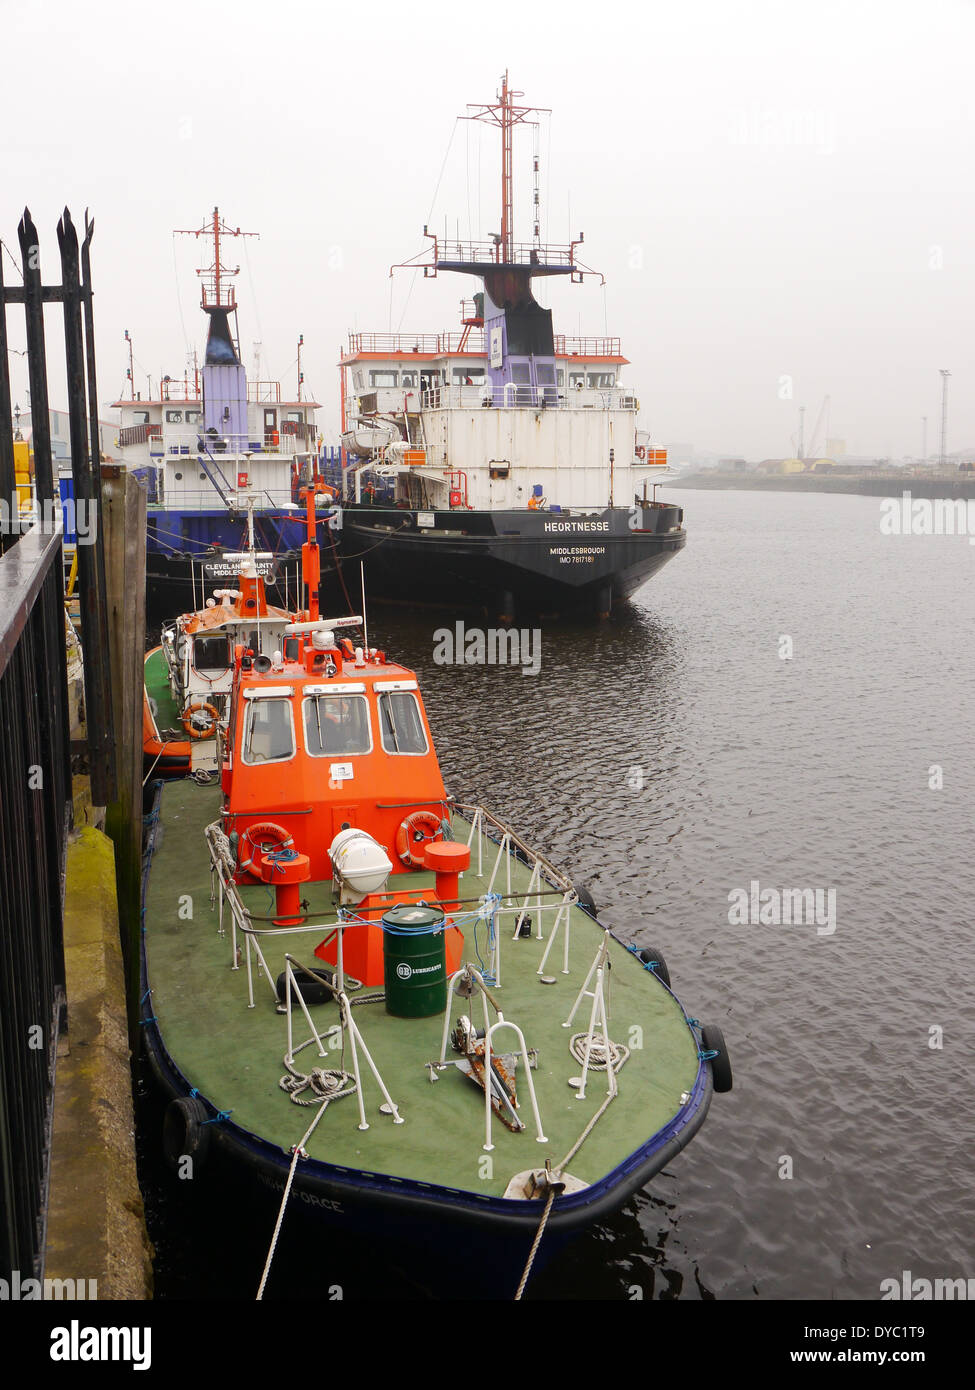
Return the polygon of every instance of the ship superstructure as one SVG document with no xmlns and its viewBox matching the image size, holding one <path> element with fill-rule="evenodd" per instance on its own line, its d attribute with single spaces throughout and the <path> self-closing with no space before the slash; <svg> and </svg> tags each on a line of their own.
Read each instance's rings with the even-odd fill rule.
<svg viewBox="0 0 975 1390">
<path fill-rule="evenodd" d="M 215 207 L 211 217 L 191 235 L 213 241 L 213 262 L 201 269 L 201 307 L 209 322 L 203 362 L 177 377 L 163 376 L 158 391 L 145 398 L 135 392 L 130 342 L 130 397 L 113 402 L 120 413 L 119 452 L 125 464 L 142 475 L 148 487 L 147 568 L 150 595 L 164 611 L 186 606 L 194 580 L 233 578 L 222 561 L 223 551 L 240 552 L 246 536 L 248 509 L 252 508 L 258 545 L 273 555 L 263 571 L 271 584 L 282 566 L 296 558 L 304 532 L 293 501 L 296 483 L 312 478 L 319 458 L 319 436 L 314 417 L 319 403 L 302 398 L 300 366 L 295 396 L 289 399 L 278 381 L 247 379 L 236 328 L 237 302 L 233 279 L 238 270 L 222 261 L 221 247 L 228 239 L 251 234 L 227 226 Z M 182 605 L 160 595 L 159 587 L 176 582 Z"/>
<path fill-rule="evenodd" d="M 489 120 L 500 129 L 502 148 L 501 232 L 482 242 L 444 240 L 424 227 L 429 249 L 405 265 L 430 279 L 449 271 L 475 277 L 482 287 L 462 305 L 459 331 L 432 335 L 354 333 L 341 359 L 343 444 L 351 459 L 346 476 L 345 543 L 362 552 L 365 533 L 395 532 L 370 563 L 386 587 L 441 580 L 508 608 L 525 599 L 562 606 L 592 600 L 600 612 L 634 589 L 685 543 L 681 508 L 656 502 L 651 490 L 666 465 L 666 456 L 638 426 L 639 399 L 620 379 L 627 362 L 615 337 L 570 338 L 554 332 L 551 310 L 539 305 L 532 290 L 536 278 L 563 277 L 576 284 L 595 273 L 579 259 L 583 236 L 565 245 L 542 245 L 537 210 L 531 242 L 517 243 L 513 234 L 511 155 L 512 131 L 536 109 L 519 106 L 505 74 L 496 103 L 473 109 L 472 119 Z M 599 548 L 581 544 L 599 538 Z M 513 555 L 511 537 L 521 542 Z"/>
</svg>

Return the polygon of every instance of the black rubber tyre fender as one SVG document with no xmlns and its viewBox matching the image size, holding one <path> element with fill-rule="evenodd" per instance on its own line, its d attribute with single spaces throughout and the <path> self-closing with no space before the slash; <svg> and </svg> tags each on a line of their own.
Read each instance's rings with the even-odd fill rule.
<svg viewBox="0 0 975 1390">
<path fill-rule="evenodd" d="M 208 1119 L 206 1108 L 201 1100 L 193 1095 L 173 1099 L 168 1105 L 164 1116 L 162 1142 L 164 1157 L 169 1167 L 175 1172 L 179 1171 L 181 1159 L 188 1156 L 192 1159 L 195 1167 L 202 1165 L 206 1158 L 209 1146 L 209 1125 L 204 1122 Z"/>
<path fill-rule="evenodd" d="M 308 972 L 295 970 L 295 978 L 299 991 L 306 1005 L 310 1007 L 334 1001 L 334 995 L 323 981 L 332 979 L 331 972 L 319 971 Z M 286 972 L 281 972 L 276 981 L 276 992 L 278 1000 L 282 1003 L 286 1002 L 287 993 L 286 984 Z"/>
<path fill-rule="evenodd" d="M 598 918 L 598 911 L 591 893 L 587 887 L 583 885 L 575 888 L 578 902 L 578 906 L 594 919 Z"/>
<path fill-rule="evenodd" d="M 656 962 L 651 972 L 659 977 L 669 989 L 671 982 L 671 977 L 665 960 L 661 952 L 655 948 L 647 947 L 638 951 L 639 959 L 648 965 L 652 962 Z"/>
<path fill-rule="evenodd" d="M 717 1055 L 710 1060 L 714 1090 L 718 1093 L 728 1092 L 732 1090 L 733 1081 L 731 1064 L 726 1044 L 721 1029 L 715 1025 L 707 1025 L 702 1028 L 701 1039 L 702 1051 L 714 1051 Z"/>
</svg>

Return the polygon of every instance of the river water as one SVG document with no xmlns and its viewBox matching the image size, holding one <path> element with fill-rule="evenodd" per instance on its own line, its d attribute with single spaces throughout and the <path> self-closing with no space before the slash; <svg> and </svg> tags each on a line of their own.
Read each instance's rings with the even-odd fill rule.
<svg viewBox="0 0 975 1390">
<path fill-rule="evenodd" d="M 531 1298 L 875 1299 L 889 1277 L 975 1278 L 973 1058 L 975 1054 L 972 837 L 975 765 L 971 749 L 975 550 L 963 536 L 883 536 L 876 498 L 681 490 L 689 543 L 609 624 L 541 624 L 538 674 L 506 666 L 444 666 L 433 661 L 443 615 L 376 609 L 369 638 L 418 671 L 449 792 L 485 803 L 592 892 L 603 920 L 639 942 L 660 948 L 688 1013 L 723 1029 L 735 1070 L 734 1091 L 715 1097 L 705 1126 L 685 1151 L 613 1220 L 596 1228 L 529 1284 Z M 252 1294 L 253 1274 L 200 1250 L 199 1231 L 180 1231 L 172 1191 L 151 1177 L 147 1195 L 158 1247 L 157 1284 L 161 1296 L 213 1292 Z M 770 907 L 755 918 L 749 899 L 772 890 L 819 890 L 820 918 L 782 926 Z M 390 1273 L 378 1295 L 410 1291 Z"/>
</svg>

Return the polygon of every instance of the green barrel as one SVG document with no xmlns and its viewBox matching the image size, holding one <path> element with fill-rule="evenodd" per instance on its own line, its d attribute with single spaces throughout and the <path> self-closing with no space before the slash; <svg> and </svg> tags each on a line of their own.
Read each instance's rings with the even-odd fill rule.
<svg viewBox="0 0 975 1390">
<path fill-rule="evenodd" d="M 443 1012 L 446 1006 L 447 982 L 443 910 L 421 904 L 399 904 L 385 913 L 382 919 L 384 930 L 384 970 L 386 1011 L 391 1015 L 410 1018 L 426 1017 Z"/>
</svg>

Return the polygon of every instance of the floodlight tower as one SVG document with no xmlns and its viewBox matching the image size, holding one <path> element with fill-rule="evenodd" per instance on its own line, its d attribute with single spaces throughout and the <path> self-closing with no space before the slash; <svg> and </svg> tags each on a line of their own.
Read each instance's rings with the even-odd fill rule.
<svg viewBox="0 0 975 1390">
<path fill-rule="evenodd" d="M 948 382 L 951 372 L 946 369 L 940 369 L 940 374 L 942 378 L 942 409 L 940 450 L 939 465 L 942 471 L 946 466 L 947 407 L 947 396 Z"/>
</svg>

